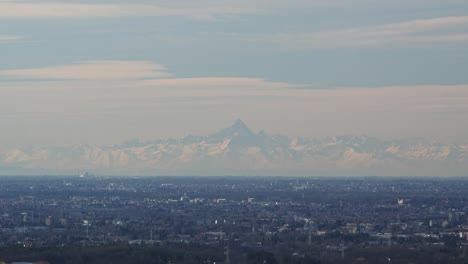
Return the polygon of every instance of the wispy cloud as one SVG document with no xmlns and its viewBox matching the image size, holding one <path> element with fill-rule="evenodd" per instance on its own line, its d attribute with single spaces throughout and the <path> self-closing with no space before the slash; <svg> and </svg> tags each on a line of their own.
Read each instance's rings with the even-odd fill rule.
<svg viewBox="0 0 468 264">
<path fill-rule="evenodd" d="M 151 4 L 141 4 L 136 1 L 130 4 L 116 3 L 111 4 L 70 2 L 31 0 L 22 1 L 14 0 L 0 0 L 0 18 L 16 18 L 27 19 L 50 18 L 76 18 L 99 17 L 107 18 L 118 17 L 153 16 L 180 16 L 192 19 L 209 20 L 222 16 L 233 16 L 251 14 L 260 14 L 294 9 L 315 8 L 334 8 L 346 6 L 367 5 L 377 3 L 384 6 L 389 5 L 381 1 L 369 0 L 291 0 L 287 1 L 281 0 L 208 0 L 186 1 L 182 0 L 160 1 L 156 0 Z M 409 6 L 419 3 L 437 2 L 439 0 L 427 0 L 423 1 L 419 0 L 396 0 L 391 2 L 395 5 L 395 1 L 402 2 Z M 459 2 L 461 0 L 446 0 L 447 4 Z"/>
<path fill-rule="evenodd" d="M 74 3 L 50 2 L 36 2 L 0 1 L 0 18 L 20 18 L 24 19 L 43 18 L 76 18 L 99 17 L 109 18 L 114 17 L 152 16 L 180 16 L 195 19 L 212 19 L 218 16 L 227 16 L 254 13 L 260 10 L 249 8 L 235 7 L 224 7 L 219 5 L 208 7 L 165 7 L 156 5 L 142 4 L 96 4 Z"/>
<path fill-rule="evenodd" d="M 170 76 L 165 67 L 161 65 L 145 61 L 88 61 L 75 64 L 31 69 L 20 69 L 0 71 L 0 76 L 24 79 L 57 79 L 90 80 L 112 80 L 133 79 L 156 78 L 166 77 Z"/>
<path fill-rule="evenodd" d="M 204 88 L 216 88 L 220 89 L 228 87 L 244 88 L 257 89 L 271 89 L 293 87 L 303 86 L 301 85 L 292 84 L 280 82 L 273 82 L 258 78 L 232 77 L 206 77 L 204 78 L 179 78 L 157 79 L 143 81 L 138 83 L 138 86 L 143 87 L 181 87 Z"/>
<path fill-rule="evenodd" d="M 449 42 L 463 42 L 468 41 L 468 16 L 460 16 L 456 17 L 446 17 L 416 20 L 375 26 L 354 28 L 338 30 L 307 33 L 289 33 L 266 36 L 258 38 L 253 36 L 252 41 L 265 42 L 274 44 L 290 48 L 293 47 L 303 49 L 332 48 L 343 47 L 376 46 L 395 44 L 430 43 Z"/>
<path fill-rule="evenodd" d="M 16 41 L 18 40 L 22 38 L 18 36 L 0 35 L 0 36 L 0 43 L 3 42 L 9 42 Z"/>
<path fill-rule="evenodd" d="M 367 104 L 365 111 L 374 111 L 378 110 L 387 111 L 399 105 L 404 105 L 409 109 L 416 111 L 424 111 L 435 108 L 456 108 L 468 106 L 468 89 L 467 85 L 449 86 L 425 85 L 421 86 L 397 86 L 378 88 L 349 88 L 321 89 L 317 86 L 313 89 L 304 89 L 306 85 L 269 81 L 261 78 L 241 77 L 207 77 L 187 78 L 173 77 L 165 66 L 147 61 L 87 61 L 68 65 L 27 69 L 4 70 L 0 72 L 3 92 L 32 91 L 56 92 L 60 89 L 65 90 L 72 89 L 80 93 L 74 99 L 86 94 L 85 90 L 90 90 L 93 96 L 100 95 L 97 91 L 103 89 L 102 98 L 113 99 L 123 98 L 127 101 L 137 100 L 146 101 L 155 99 L 200 98 L 223 98 L 249 97 L 254 98 L 269 97 L 282 98 L 286 101 L 291 99 L 307 103 L 315 101 L 313 108 L 319 106 L 326 108 L 331 105 L 335 110 L 339 108 L 362 109 Z M 107 94 L 111 88 L 116 88 L 113 95 Z M 45 80 L 40 83 L 34 80 Z M 15 81 L 11 82 L 12 77 Z"/>
<path fill-rule="evenodd" d="M 197 89 L 207 87 L 220 89 L 229 87 L 258 89 L 263 88 L 273 89 L 299 86 L 286 83 L 276 82 L 272 82 L 259 78 L 231 77 L 210 77 L 188 78 L 174 78 L 167 70 L 165 66 L 147 61 L 86 61 L 68 65 L 64 65 L 38 68 L 6 70 L 0 71 L 0 76 L 7 79 L 38 80 L 56 80 L 69 81 L 69 83 L 84 81 L 88 82 L 91 81 L 112 81 L 116 80 L 120 82 L 125 81 L 136 87 L 148 88 L 155 87 L 189 87 Z"/>
<path fill-rule="evenodd" d="M 119 17 L 142 16 L 181 16 L 198 19 L 207 19 L 219 16 L 224 16 L 259 13 L 275 10 L 325 6 L 329 7 L 334 6 L 342 6 L 343 4 L 365 2 L 369 0 L 350 0 L 346 1 L 324 0 L 292 0 L 288 1 L 278 0 L 203 0 L 190 2 L 178 0 L 168 1 L 154 1 L 153 4 L 140 4 L 136 1 L 131 4 L 124 4 L 120 3 L 110 4 L 89 3 L 50 1 L 28 1 L 0 0 L 0 18 L 68 18 L 91 17 Z"/>
</svg>

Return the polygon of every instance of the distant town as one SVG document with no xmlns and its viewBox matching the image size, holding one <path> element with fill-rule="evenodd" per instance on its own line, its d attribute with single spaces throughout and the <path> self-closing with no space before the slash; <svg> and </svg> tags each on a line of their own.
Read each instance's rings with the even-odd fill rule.
<svg viewBox="0 0 468 264">
<path fill-rule="evenodd" d="M 441 179 L 433 178 L 309 178 L 263 177 L 100 177 L 88 173 L 78 176 L 54 177 L 0 177 L 0 263 L 168 263 L 468 263 L 468 180 L 460 178 Z"/>
</svg>

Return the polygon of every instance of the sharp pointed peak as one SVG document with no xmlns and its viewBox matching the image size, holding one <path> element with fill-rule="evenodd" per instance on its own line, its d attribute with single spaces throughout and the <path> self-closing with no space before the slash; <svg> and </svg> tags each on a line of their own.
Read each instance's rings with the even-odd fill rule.
<svg viewBox="0 0 468 264">
<path fill-rule="evenodd" d="M 232 125 L 212 135 L 212 136 L 226 138 L 224 137 L 229 137 L 243 135 L 245 135 L 252 136 L 256 134 L 240 119 L 236 119 Z"/>
<path fill-rule="evenodd" d="M 235 120 L 232 126 L 233 127 L 248 127 L 244 121 L 241 119 L 239 118 Z"/>
</svg>

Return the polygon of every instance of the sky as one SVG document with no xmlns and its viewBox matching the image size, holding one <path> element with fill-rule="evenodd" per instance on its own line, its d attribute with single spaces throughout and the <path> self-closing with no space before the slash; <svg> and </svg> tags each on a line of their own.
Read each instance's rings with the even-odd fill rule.
<svg viewBox="0 0 468 264">
<path fill-rule="evenodd" d="M 468 142 L 468 0 L 394 0 L 390 1 L 360 0 L 221 0 L 84 1 L 0 0 L 0 150 L 22 146 L 56 146 L 80 144 L 113 144 L 134 138 L 146 140 L 182 136 L 189 134 L 206 135 L 229 125 L 237 118 L 244 120 L 252 129 L 293 136 L 318 137 L 342 134 L 365 134 L 385 138 L 421 137 L 446 142 Z"/>
</svg>

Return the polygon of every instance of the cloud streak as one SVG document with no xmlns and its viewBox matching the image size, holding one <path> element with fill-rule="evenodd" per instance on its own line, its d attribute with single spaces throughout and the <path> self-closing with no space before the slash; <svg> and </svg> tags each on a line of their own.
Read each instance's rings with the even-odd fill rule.
<svg viewBox="0 0 468 264">
<path fill-rule="evenodd" d="M 168 72 L 165 66 L 147 61 L 86 61 L 73 64 L 38 68 L 6 70 L 0 71 L 0 76 L 6 79 L 27 80 L 58 80 L 74 85 L 79 85 L 79 82 L 87 82 L 106 81 L 111 82 L 116 81 L 141 88 L 179 88 L 188 87 L 198 89 L 207 87 L 220 89 L 228 87 L 258 89 L 270 89 L 298 87 L 302 85 L 295 85 L 279 82 L 272 82 L 259 78 L 233 77 L 209 77 L 187 78 L 171 78 L 172 74 Z"/>
<path fill-rule="evenodd" d="M 468 26 L 468 16 L 459 16 L 457 17 L 446 17 L 416 20 L 375 26 L 354 28 L 338 30 L 307 33 L 290 33 L 265 36 L 258 38 L 254 37 L 250 40 L 257 42 L 263 42 L 291 48 L 308 49 L 333 48 L 352 47 L 384 46 L 394 44 L 407 44 L 430 43 L 453 42 L 464 42 L 468 41 L 468 32 L 466 29 Z"/>
<path fill-rule="evenodd" d="M 226 16 L 256 13 L 259 11 L 255 9 L 238 7 L 224 7 L 219 5 L 211 7 L 201 8 L 194 7 L 190 8 L 184 7 L 164 7 L 155 5 L 141 4 L 96 4 L 74 3 L 50 2 L 30 2 L 0 1 L 0 18 L 13 18 L 30 19 L 53 18 L 78 18 L 101 17 L 105 18 L 122 17 L 133 17 L 137 16 L 141 17 L 150 16 L 180 16 L 195 19 L 212 19 L 221 16 Z"/>
<path fill-rule="evenodd" d="M 5 42 L 13 42 L 18 40 L 21 39 L 21 38 L 17 36 L 1 35 L 0 36 L 0 43 Z"/>
<path fill-rule="evenodd" d="M 51 1 L 32 1 L 0 0 L 0 18 L 38 19 L 51 18 L 59 19 L 72 18 L 79 18 L 100 17 L 105 18 L 128 17 L 179 16 L 199 20 L 211 20 L 219 17 L 271 13 L 288 10 L 320 8 L 333 8 L 359 6 L 378 3 L 384 6 L 388 4 L 373 0 L 291 0 L 287 1 L 281 0 L 210 0 L 188 1 L 175 0 L 169 1 L 154 1 L 153 4 L 140 4 L 137 2 L 130 4 L 123 4 L 119 3 L 111 4 L 88 3 Z M 435 0 L 427 0 L 423 2 L 419 0 L 407 0 L 403 2 L 408 6 L 416 4 L 428 4 L 428 2 L 438 2 Z M 447 4 L 460 2 L 458 0 L 446 0 Z"/>
<path fill-rule="evenodd" d="M 166 68 L 161 65 L 145 61 L 87 61 L 75 64 L 31 69 L 20 69 L 0 71 L 0 76 L 19 79 L 37 79 L 90 80 L 112 80 L 133 79 L 156 78 L 168 77 L 171 75 L 166 72 Z"/>
</svg>

